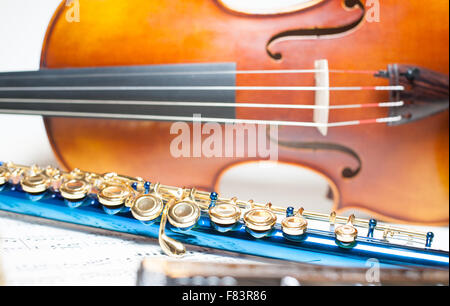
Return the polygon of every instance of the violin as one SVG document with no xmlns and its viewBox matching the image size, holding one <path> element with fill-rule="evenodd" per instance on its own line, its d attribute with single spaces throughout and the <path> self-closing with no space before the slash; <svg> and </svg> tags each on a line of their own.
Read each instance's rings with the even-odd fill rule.
<svg viewBox="0 0 450 306">
<path fill-rule="evenodd" d="M 277 161 L 313 170 L 326 179 L 330 187 L 336 211 L 354 208 L 369 212 L 373 216 L 391 222 L 447 226 L 449 213 L 448 141 L 449 137 L 448 42 L 449 7 L 445 2 L 408 1 L 306 0 L 287 6 L 252 9 L 240 2 L 221 0 L 189 0 L 179 1 L 147 0 L 120 1 L 80 0 L 60 3 L 48 27 L 42 49 L 40 71 L 0 73 L 0 113 L 42 114 L 50 142 L 61 167 L 66 170 L 76 168 L 97 172 L 115 171 L 141 177 L 157 177 L 163 183 L 215 191 L 222 174 L 236 165 L 270 159 L 267 155 L 253 153 L 250 145 L 258 141 L 278 144 Z M 206 156 L 194 151 L 199 142 L 205 144 L 213 131 L 224 134 L 230 124 L 267 126 L 247 135 L 244 142 L 235 144 L 233 156 Z M 207 125 L 210 131 L 188 138 L 188 155 L 172 155 L 170 148 L 179 131 L 173 128 L 174 122 L 184 122 L 190 130 Z"/>
</svg>

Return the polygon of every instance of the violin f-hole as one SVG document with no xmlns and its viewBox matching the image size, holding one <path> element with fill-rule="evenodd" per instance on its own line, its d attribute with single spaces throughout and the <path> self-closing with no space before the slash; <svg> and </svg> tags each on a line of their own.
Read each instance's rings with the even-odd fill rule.
<svg viewBox="0 0 450 306">
<path fill-rule="evenodd" d="M 344 34 L 348 34 L 362 23 L 365 17 L 366 11 L 364 4 L 359 0 L 344 0 L 343 3 L 344 7 L 348 9 L 353 9 L 357 8 L 361 10 L 360 16 L 354 21 L 350 23 L 338 27 L 322 28 L 300 29 L 287 30 L 282 32 L 275 35 L 270 38 L 266 45 L 266 51 L 269 56 L 273 59 L 277 61 L 281 60 L 282 56 L 281 52 L 274 52 L 270 49 L 277 43 L 283 41 L 295 40 L 316 39 L 329 39 L 334 37 L 338 35 L 341 36 Z"/>
<path fill-rule="evenodd" d="M 288 148 L 300 150 L 310 150 L 317 151 L 315 150 L 335 151 L 343 153 L 351 157 L 356 161 L 357 165 L 356 167 L 345 166 L 341 172 L 341 177 L 348 179 L 356 177 L 362 169 L 362 161 L 359 155 L 355 151 L 350 148 L 346 146 L 328 142 L 312 142 L 290 141 L 282 141 L 278 139 L 277 144 L 278 146 Z M 266 136 L 269 141 L 276 141 L 272 139 L 269 129 L 266 129 Z"/>
</svg>

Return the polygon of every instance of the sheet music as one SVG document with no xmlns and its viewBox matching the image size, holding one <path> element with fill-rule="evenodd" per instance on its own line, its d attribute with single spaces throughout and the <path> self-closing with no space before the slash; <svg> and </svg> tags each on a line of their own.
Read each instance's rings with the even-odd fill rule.
<svg viewBox="0 0 450 306">
<path fill-rule="evenodd" d="M 142 259 L 149 256 L 166 257 L 162 252 L 156 239 L 142 237 L 86 227 L 6 212 L 0 210 L 0 264 L 3 270 L 6 285 L 135 285 L 137 272 Z M 221 262 L 251 262 L 252 260 L 237 256 L 223 256 L 220 252 L 209 249 L 194 247 L 188 248 L 187 255 L 179 260 L 207 260 Z"/>
</svg>

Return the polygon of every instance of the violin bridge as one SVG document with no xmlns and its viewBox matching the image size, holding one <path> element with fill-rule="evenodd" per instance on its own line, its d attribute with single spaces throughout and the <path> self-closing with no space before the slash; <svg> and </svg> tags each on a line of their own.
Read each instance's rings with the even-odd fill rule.
<svg viewBox="0 0 450 306">
<path fill-rule="evenodd" d="M 313 121 L 321 125 L 317 127 L 319 131 L 323 136 L 327 136 L 328 127 L 327 127 L 329 116 L 329 95 L 330 97 L 329 88 L 329 77 L 328 62 L 325 58 L 321 60 L 315 60 L 315 68 L 317 71 L 315 74 L 315 82 L 317 87 L 322 87 L 327 89 L 315 90 L 315 105 L 322 107 L 314 109 L 313 116 Z"/>
</svg>

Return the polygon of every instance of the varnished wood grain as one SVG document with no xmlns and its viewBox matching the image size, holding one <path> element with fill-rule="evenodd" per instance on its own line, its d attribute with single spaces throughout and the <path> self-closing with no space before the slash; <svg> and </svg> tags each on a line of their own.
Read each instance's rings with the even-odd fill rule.
<svg viewBox="0 0 450 306">
<path fill-rule="evenodd" d="M 41 67 L 46 68 L 209 62 L 236 62 L 238 69 L 271 69 L 312 68 L 314 60 L 327 58 L 332 69 L 386 69 L 388 64 L 399 63 L 419 65 L 448 75 L 448 4 L 443 1 L 381 1 L 381 23 L 364 22 L 351 32 L 328 39 L 285 40 L 272 45 L 273 52 L 281 52 L 283 60 L 277 61 L 269 57 L 265 48 L 269 39 L 278 33 L 293 29 L 330 28 L 343 26 L 357 20 L 362 12 L 356 8 L 345 10 L 340 0 L 331 0 L 298 12 L 271 16 L 248 16 L 230 12 L 215 1 L 203 0 L 164 1 L 160 0 L 85 0 L 80 0 L 80 23 L 70 23 L 65 20 L 66 6 L 62 3 L 49 26 L 42 52 Z M 316 142 L 338 144 L 349 148 L 358 154 L 362 163 L 361 171 L 354 178 L 342 178 L 342 168 L 357 166 L 355 159 L 343 152 L 322 150 L 302 150 L 280 147 L 279 160 L 305 166 L 324 174 L 335 187 L 335 209 L 340 210 L 352 207 L 365 210 L 373 215 L 389 221 L 439 225 L 448 224 L 449 211 L 448 150 L 448 112 L 414 123 L 392 127 L 377 125 L 332 128 L 325 138 L 316 129 L 279 127 L 279 140 L 293 142 Z M 170 123 L 134 121 L 55 118 L 44 118 L 49 138 L 62 166 L 69 169 L 74 167 L 101 172 L 111 171 L 140 176 L 170 184 L 213 189 L 222 171 L 236 163 L 248 161 L 248 158 L 172 158 L 169 149 L 170 143 L 175 136 L 170 134 Z M 237 92 L 237 102 L 313 103 L 313 92 Z M 313 75 L 260 76 L 239 74 L 236 85 L 314 85 Z M 237 118 L 298 120 L 311 121 L 312 111 L 273 111 L 237 108 Z M 386 92 L 332 92 L 332 104 L 369 103 L 388 100 Z M 383 117 L 388 114 L 384 109 L 338 110 L 330 115 L 330 121 Z M 332 74 L 331 79 L 333 86 L 365 85 L 386 85 L 386 80 L 376 80 L 370 76 Z"/>
</svg>

